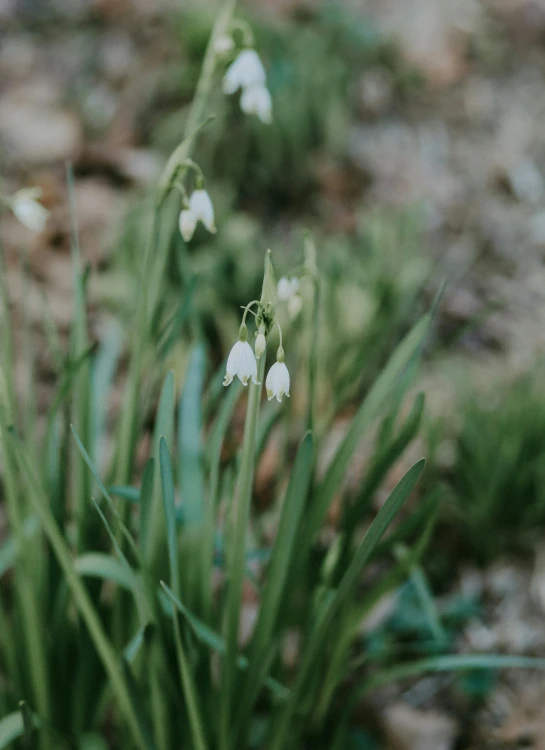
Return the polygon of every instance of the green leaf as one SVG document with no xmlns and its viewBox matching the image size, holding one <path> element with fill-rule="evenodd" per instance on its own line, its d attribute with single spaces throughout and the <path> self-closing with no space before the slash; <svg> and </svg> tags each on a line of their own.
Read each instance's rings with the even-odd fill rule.
<svg viewBox="0 0 545 750">
<path fill-rule="evenodd" d="M 137 488 L 128 485 L 124 486 L 119 486 L 113 485 L 108 488 L 108 490 L 111 495 L 119 497 L 132 503 L 136 504 L 140 503 L 140 490 Z"/>
<path fill-rule="evenodd" d="M 140 549 L 143 557 L 147 548 L 150 526 L 150 517 L 152 505 L 154 485 L 155 463 L 155 458 L 149 458 L 145 466 L 143 474 L 140 495 L 139 538 Z"/>
<path fill-rule="evenodd" d="M 202 526 L 204 518 L 204 481 L 202 463 L 203 458 L 202 437 L 202 421 L 201 404 L 206 365 L 206 351 L 203 342 L 198 342 L 193 347 L 186 376 L 179 407 L 179 422 L 178 429 L 180 486 L 183 502 L 185 523 L 188 528 Z"/>
<path fill-rule="evenodd" d="M 195 634 L 204 645 L 220 654 L 224 654 L 226 648 L 224 638 L 204 623 L 192 613 L 188 609 L 165 583 L 161 581 L 160 584 L 170 601 L 184 616 L 187 620 Z M 277 698 L 284 700 L 288 697 L 290 690 L 273 678 L 266 678 L 265 684 Z M 243 655 L 238 655 L 236 661 L 238 668 L 244 670 L 248 669 L 249 665 L 249 661 L 247 657 Z"/>
<path fill-rule="evenodd" d="M 331 636 L 330 629 L 331 622 L 346 602 L 353 596 L 361 575 L 362 570 L 382 536 L 403 505 L 414 488 L 424 468 L 425 462 L 423 458 L 410 468 L 394 489 L 378 513 L 358 547 L 337 589 L 327 602 L 316 624 L 312 636 L 304 653 L 292 693 L 292 697 L 276 725 L 274 740 L 270 745 L 271 750 L 282 750 L 286 745 L 288 733 L 290 733 L 290 741 L 296 746 L 298 736 L 291 724 L 297 707 L 304 694 L 307 679 L 315 666 L 316 660 L 323 649 L 326 639 Z"/>
<path fill-rule="evenodd" d="M 13 742 L 23 736 L 25 729 L 22 715 L 20 711 L 16 711 L 9 714 L 0 720 L 0 750 L 9 746 Z"/>
<path fill-rule="evenodd" d="M 108 554 L 96 552 L 93 552 L 82 555 L 74 560 L 74 565 L 75 569 L 81 576 L 94 577 L 113 582 L 122 587 L 129 590 L 134 590 L 134 574 L 128 572 L 125 566 L 119 560 Z"/>
<path fill-rule="evenodd" d="M 156 466 L 160 466 L 160 443 L 162 437 L 165 441 L 168 447 L 172 444 L 174 429 L 174 413 L 175 403 L 174 380 L 173 371 L 168 371 L 162 389 L 158 406 L 154 431 L 152 455 Z M 144 550 L 144 556 L 146 560 L 155 560 L 164 544 L 164 535 L 165 531 L 164 516 L 160 511 L 161 483 L 161 477 L 160 472 L 155 472 L 153 489 L 149 511 L 146 519 L 149 527 L 145 535 L 146 543 Z"/>
<path fill-rule="evenodd" d="M 136 657 L 142 646 L 145 642 L 153 628 L 152 623 L 146 623 L 141 626 L 123 650 L 123 658 L 130 664 Z"/>
<path fill-rule="evenodd" d="M 13 566 L 18 554 L 18 545 L 15 539 L 8 537 L 0 546 L 0 577 Z M 30 538 L 38 532 L 40 527 L 39 522 L 35 515 L 26 519 L 23 525 L 23 537 Z"/>
<path fill-rule="evenodd" d="M 375 419 L 389 402 L 398 389 L 405 389 L 409 384 L 404 376 L 409 369 L 413 375 L 416 368 L 409 367 L 418 358 L 429 328 L 430 318 L 428 313 L 411 330 L 395 350 L 386 366 L 378 377 L 352 421 L 351 426 L 330 465 L 313 501 L 305 529 L 305 540 L 312 539 L 321 526 L 334 496 L 341 486 L 349 464 L 363 436 Z"/>
<path fill-rule="evenodd" d="M 265 655 L 270 648 L 292 560 L 296 552 L 301 517 L 307 496 L 313 468 L 313 440 L 311 434 L 307 433 L 300 444 L 282 508 L 277 536 L 273 549 L 257 622 L 249 653 L 249 670 L 237 708 L 237 735 L 242 729 L 254 703 L 258 697 L 260 686 L 266 674 L 264 670 L 266 663 Z"/>
<path fill-rule="evenodd" d="M 171 582 L 174 590 L 179 591 L 179 575 L 175 500 L 172 466 L 167 444 L 164 438 L 161 437 L 159 446 L 161 482 L 167 535 L 167 544 L 170 568 Z"/>
</svg>

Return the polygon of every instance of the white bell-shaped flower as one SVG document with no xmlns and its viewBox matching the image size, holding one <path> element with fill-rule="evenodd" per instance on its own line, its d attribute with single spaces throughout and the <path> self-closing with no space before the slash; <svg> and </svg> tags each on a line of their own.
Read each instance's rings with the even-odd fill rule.
<svg viewBox="0 0 545 750">
<path fill-rule="evenodd" d="M 239 339 L 232 348 L 227 360 L 225 377 L 223 385 L 228 386 L 236 375 L 244 386 L 247 386 L 250 377 L 256 385 L 260 385 L 257 379 L 257 365 L 256 358 L 252 349 L 247 340 L 247 332 L 246 327 L 243 322 L 240 330 Z"/>
<path fill-rule="evenodd" d="M 272 123 L 272 99 L 269 91 L 265 85 L 257 84 L 244 88 L 240 100 L 240 107 L 244 113 L 257 116 L 263 123 L 268 124 Z"/>
<path fill-rule="evenodd" d="M 21 223 L 31 230 L 38 233 L 43 231 L 46 225 L 49 215 L 49 211 L 42 206 L 37 200 L 41 195 L 41 188 L 24 188 L 15 193 L 10 202 L 13 213 Z"/>
<path fill-rule="evenodd" d="M 264 86 L 266 81 L 266 74 L 262 63 L 257 53 L 252 49 L 242 50 L 228 68 L 224 76 L 223 83 L 223 92 L 226 94 L 233 94 L 240 88 L 244 89 L 259 85 Z"/>
<path fill-rule="evenodd" d="M 193 213 L 188 208 L 181 211 L 179 218 L 179 225 L 180 231 L 185 242 L 189 242 L 192 238 L 197 224 L 197 220 Z"/>
<path fill-rule="evenodd" d="M 280 403 L 284 395 L 290 397 L 290 378 L 288 369 L 284 361 L 284 352 L 282 347 L 279 347 L 277 354 L 277 360 L 268 373 L 266 380 L 266 386 L 267 396 L 270 401 L 275 396 Z"/>
<path fill-rule="evenodd" d="M 292 297 L 298 293 L 300 288 L 299 280 L 295 277 L 289 279 L 286 277 L 281 277 L 278 282 L 277 291 L 279 300 L 284 301 L 289 301 L 291 297 Z"/>
<path fill-rule="evenodd" d="M 201 221 L 207 230 L 212 233 L 216 232 L 214 209 L 212 202 L 208 193 L 205 189 L 196 189 L 191 195 L 189 201 L 189 209 L 195 219 L 196 222 Z"/>
</svg>

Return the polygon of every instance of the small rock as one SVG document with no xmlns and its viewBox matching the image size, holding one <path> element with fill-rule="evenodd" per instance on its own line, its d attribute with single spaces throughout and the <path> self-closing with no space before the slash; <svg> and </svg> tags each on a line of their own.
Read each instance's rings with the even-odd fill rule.
<svg viewBox="0 0 545 750">
<path fill-rule="evenodd" d="M 422 711 L 403 703 L 393 705 L 386 710 L 384 716 L 385 730 L 389 745 L 394 750 L 452 750 L 456 737 L 456 722 L 449 716 L 438 711 Z"/>
</svg>

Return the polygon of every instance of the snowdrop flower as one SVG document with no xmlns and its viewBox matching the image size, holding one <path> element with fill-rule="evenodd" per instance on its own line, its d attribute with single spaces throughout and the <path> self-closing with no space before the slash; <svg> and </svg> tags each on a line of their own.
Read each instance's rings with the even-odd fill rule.
<svg viewBox="0 0 545 750">
<path fill-rule="evenodd" d="M 222 56 L 227 54 L 231 52 L 234 48 L 234 42 L 231 36 L 224 34 L 217 38 L 214 44 L 214 50 L 217 55 Z"/>
<path fill-rule="evenodd" d="M 290 279 L 286 277 L 281 277 L 278 283 L 277 291 L 279 300 L 284 301 L 289 301 L 291 297 L 299 292 L 300 285 L 298 280 L 295 276 Z"/>
<path fill-rule="evenodd" d="M 242 50 L 228 68 L 224 76 L 223 83 L 223 92 L 228 95 L 234 93 L 240 88 L 244 89 L 256 86 L 265 86 L 266 80 L 265 70 L 261 61 L 257 53 L 252 49 Z"/>
<path fill-rule="evenodd" d="M 197 220 L 193 214 L 189 209 L 185 209 L 181 211 L 179 218 L 179 225 L 180 231 L 185 242 L 189 242 L 193 235 L 197 224 Z"/>
<path fill-rule="evenodd" d="M 240 326 L 239 339 L 234 345 L 228 357 L 224 382 L 224 386 L 229 385 L 232 381 L 236 375 L 245 387 L 251 377 L 254 384 L 259 385 L 257 378 L 257 362 L 253 351 L 247 340 L 247 329 L 244 323 Z"/>
<path fill-rule="evenodd" d="M 256 115 L 263 123 L 268 124 L 272 123 L 272 101 L 270 93 L 265 85 L 253 85 L 253 86 L 244 88 L 241 96 L 240 103 L 241 108 L 244 113 Z"/>
<path fill-rule="evenodd" d="M 28 228 L 35 232 L 43 232 L 50 212 L 42 206 L 37 200 L 41 195 L 41 188 L 25 188 L 16 192 L 10 201 L 11 208 L 13 213 L 20 222 Z"/>
<path fill-rule="evenodd" d="M 289 397 L 290 381 L 289 373 L 284 361 L 284 351 L 281 345 L 277 353 L 277 360 L 268 373 L 266 380 L 266 386 L 267 396 L 270 401 L 275 396 L 280 403 L 284 395 Z"/>
<path fill-rule="evenodd" d="M 303 306 L 303 300 L 300 294 L 300 285 L 299 281 L 295 276 L 290 279 L 283 277 L 279 280 L 277 289 L 279 301 L 287 302 L 288 313 L 293 320 L 300 313 Z"/>
<path fill-rule="evenodd" d="M 193 235 L 198 222 L 201 221 L 207 230 L 212 233 L 216 233 L 214 210 L 212 202 L 208 193 L 205 189 L 197 189 L 191 194 L 187 208 L 181 211 L 179 219 L 179 227 L 183 237 L 186 242 L 190 241 Z"/>
</svg>

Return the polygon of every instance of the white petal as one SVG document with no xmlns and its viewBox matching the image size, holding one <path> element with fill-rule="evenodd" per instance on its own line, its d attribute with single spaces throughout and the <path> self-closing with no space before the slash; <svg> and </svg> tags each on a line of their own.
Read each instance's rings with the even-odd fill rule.
<svg viewBox="0 0 545 750">
<path fill-rule="evenodd" d="M 302 297 L 298 294 L 293 294 L 288 301 L 288 311 L 291 318 L 295 319 L 301 311 L 303 305 L 303 301 Z"/>
<path fill-rule="evenodd" d="M 242 111 L 248 114 L 256 115 L 263 123 L 268 124 L 272 121 L 272 101 L 271 96 L 266 86 L 260 84 L 245 87 L 241 97 L 240 104 Z"/>
<path fill-rule="evenodd" d="M 39 194 L 39 189 L 25 189 L 16 193 L 13 199 L 11 207 L 14 214 L 18 220 L 28 228 L 36 232 L 42 232 L 46 225 L 49 213 L 36 199 L 30 196 Z"/>
<path fill-rule="evenodd" d="M 281 403 L 283 395 L 287 395 L 289 397 L 290 382 L 289 373 L 286 365 L 282 362 L 276 362 L 269 371 L 266 381 L 266 388 L 268 399 L 270 400 L 275 397 Z"/>
<path fill-rule="evenodd" d="M 212 233 L 216 232 L 214 212 L 213 204 L 207 191 L 203 189 L 198 189 L 193 192 L 189 200 L 189 209 L 195 218 L 196 221 L 200 220 L 208 231 Z"/>
<path fill-rule="evenodd" d="M 258 85 L 264 85 L 266 80 L 266 76 L 264 68 L 258 55 L 253 49 L 246 49 L 241 52 L 229 67 L 226 72 L 223 81 L 223 91 L 227 94 L 232 94 L 240 88 L 245 88 Z"/>
<path fill-rule="evenodd" d="M 232 381 L 234 376 L 238 374 L 243 353 L 241 346 L 243 342 L 237 341 L 233 346 L 229 354 L 226 365 L 226 369 L 225 384 L 227 385 Z"/>
<path fill-rule="evenodd" d="M 197 224 L 197 220 L 191 210 L 185 209 L 181 211 L 179 218 L 179 225 L 180 231 L 185 242 L 189 242 L 193 235 Z"/>
<path fill-rule="evenodd" d="M 291 294 L 291 284 L 290 280 L 286 277 L 281 277 L 279 281 L 277 286 L 278 298 L 282 301 L 286 301 L 290 298 Z"/>
</svg>

